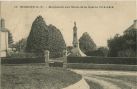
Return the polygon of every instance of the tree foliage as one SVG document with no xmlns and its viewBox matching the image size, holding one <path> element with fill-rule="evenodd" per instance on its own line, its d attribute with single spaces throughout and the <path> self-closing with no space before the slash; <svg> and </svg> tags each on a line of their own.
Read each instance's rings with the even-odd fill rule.
<svg viewBox="0 0 137 89">
<path fill-rule="evenodd" d="M 33 23 L 31 29 L 30 33 L 27 40 L 26 51 L 31 52 L 41 52 L 46 49 L 48 50 L 48 28 L 45 22 L 41 16 L 38 16 Z"/>
<path fill-rule="evenodd" d="M 115 37 L 108 40 L 109 54 L 109 56 L 114 57 L 119 57 L 117 56 L 124 57 L 135 57 L 136 55 L 136 44 L 137 46 L 136 37 L 137 29 L 133 29 L 135 28 L 131 29 L 123 33 L 125 34 L 121 35 L 116 34 Z"/>
<path fill-rule="evenodd" d="M 26 47 L 26 43 L 27 39 L 24 39 L 24 38 L 20 40 L 13 45 L 14 48 L 16 48 L 16 51 L 20 52 L 24 52 Z"/>
<path fill-rule="evenodd" d="M 12 47 L 13 45 L 13 41 L 14 43 L 12 34 L 8 29 L 8 43 L 9 47 Z"/>
<path fill-rule="evenodd" d="M 48 45 L 50 52 L 51 55 L 49 56 L 54 57 L 58 57 L 63 56 L 63 50 L 66 49 L 66 45 L 62 35 L 59 29 L 58 29 L 54 26 L 52 25 L 50 25 L 48 26 L 49 30 L 48 43 Z"/>
<path fill-rule="evenodd" d="M 86 31 L 85 33 L 82 33 L 84 34 L 80 37 L 79 42 L 79 46 L 82 52 L 83 51 L 86 55 L 87 52 L 96 50 L 96 45 L 92 39 Z"/>
<path fill-rule="evenodd" d="M 86 53 L 88 57 L 89 56 L 101 56 L 106 57 L 108 54 L 108 48 L 106 47 L 100 47 L 96 50 L 90 51 Z"/>
<path fill-rule="evenodd" d="M 43 51 L 48 50 L 50 51 L 50 57 L 59 57 L 63 55 L 63 50 L 66 49 L 66 45 L 62 35 L 60 31 L 55 26 L 51 25 L 48 26 L 48 24 L 47 26 L 43 18 L 41 17 L 43 16 L 38 16 L 33 23 L 31 29 L 30 33 L 27 40 L 26 51 L 30 52 L 34 52 L 38 53 L 38 52 L 42 53 Z"/>
</svg>

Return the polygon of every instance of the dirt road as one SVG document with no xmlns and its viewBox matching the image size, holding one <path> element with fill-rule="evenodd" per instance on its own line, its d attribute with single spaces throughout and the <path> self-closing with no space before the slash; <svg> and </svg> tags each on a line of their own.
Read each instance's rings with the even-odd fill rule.
<svg viewBox="0 0 137 89">
<path fill-rule="evenodd" d="M 80 74 L 86 79 L 90 86 L 90 89 L 137 89 L 137 72 L 133 71 L 111 71 L 95 70 L 81 70 L 73 69 L 72 71 L 76 72 L 76 73 Z"/>
</svg>

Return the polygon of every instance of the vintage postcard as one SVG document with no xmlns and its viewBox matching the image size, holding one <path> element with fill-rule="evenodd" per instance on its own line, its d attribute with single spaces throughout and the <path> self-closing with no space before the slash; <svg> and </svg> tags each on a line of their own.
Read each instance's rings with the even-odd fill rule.
<svg viewBox="0 0 137 89">
<path fill-rule="evenodd" d="M 0 68 L 0 89 L 137 89 L 137 20 L 136 15 L 137 11 L 136 0 L 132 0 L 120 1 L 116 0 L 78 1 L 39 1 L 0 1 L 0 59 L 1 63 Z"/>
</svg>

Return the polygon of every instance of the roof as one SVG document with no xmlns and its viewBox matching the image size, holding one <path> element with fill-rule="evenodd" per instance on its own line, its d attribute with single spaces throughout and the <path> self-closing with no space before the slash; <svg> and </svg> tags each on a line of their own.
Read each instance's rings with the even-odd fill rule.
<svg viewBox="0 0 137 89">
<path fill-rule="evenodd" d="M 124 33 L 128 32 L 132 29 L 137 29 L 137 20 L 134 20 L 134 23 L 124 31 Z"/>
</svg>

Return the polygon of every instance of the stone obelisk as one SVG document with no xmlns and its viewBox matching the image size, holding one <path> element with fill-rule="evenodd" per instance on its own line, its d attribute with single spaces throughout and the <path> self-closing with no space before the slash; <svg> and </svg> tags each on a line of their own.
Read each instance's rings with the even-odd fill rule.
<svg viewBox="0 0 137 89">
<path fill-rule="evenodd" d="M 79 48 L 79 43 L 77 33 L 77 29 L 78 31 L 76 24 L 76 22 L 74 22 L 73 33 L 73 40 L 72 45 L 73 43 L 73 49 L 71 51 L 70 55 L 67 56 L 86 56 Z"/>
<path fill-rule="evenodd" d="M 76 22 L 74 22 L 73 33 L 73 43 L 72 43 L 74 48 L 78 48 L 79 46 L 79 44 L 77 36 L 77 31 Z"/>
</svg>

